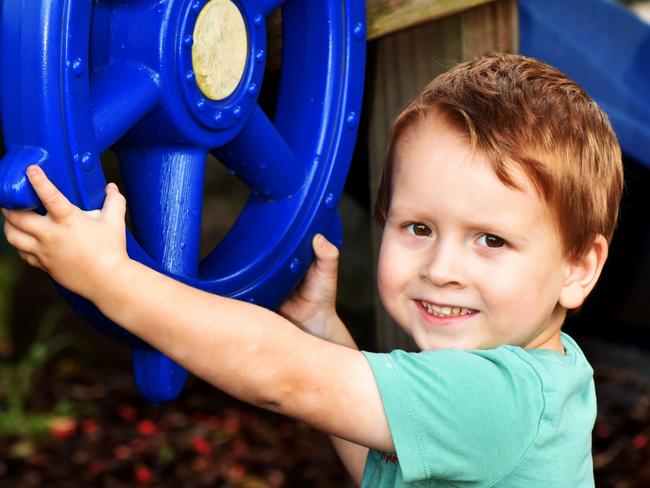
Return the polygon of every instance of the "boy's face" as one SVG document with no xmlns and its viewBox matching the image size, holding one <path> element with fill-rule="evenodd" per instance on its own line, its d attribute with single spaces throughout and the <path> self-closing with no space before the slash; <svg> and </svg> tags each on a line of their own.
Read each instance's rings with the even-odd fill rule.
<svg viewBox="0 0 650 488">
<path fill-rule="evenodd" d="M 381 247 L 378 268 L 378 286 L 385 308 L 398 325 L 411 335 L 421 350 L 449 348 L 484 349 L 506 344 L 561 350 L 560 329 L 566 310 L 559 304 L 561 291 L 568 276 L 570 264 L 563 254 L 561 240 L 549 209 L 522 174 L 515 172 L 514 177 L 523 190 L 507 187 L 495 175 L 485 155 L 471 152 L 469 141 L 437 117 L 431 116 L 402 137 L 395 156 L 392 195 Z"/>
</svg>

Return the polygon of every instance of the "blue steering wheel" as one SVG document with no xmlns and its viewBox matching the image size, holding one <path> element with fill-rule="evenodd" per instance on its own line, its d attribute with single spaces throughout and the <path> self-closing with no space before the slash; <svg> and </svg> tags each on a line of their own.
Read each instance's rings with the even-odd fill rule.
<svg viewBox="0 0 650 488">
<path fill-rule="evenodd" d="M 41 204 L 24 176 L 27 165 L 38 163 L 71 201 L 85 210 L 102 208 L 106 181 L 99 156 L 111 147 L 118 155 L 134 231 L 126 236 L 129 256 L 192 287 L 274 308 L 291 292 L 312 259 L 311 238 L 319 231 L 340 246 L 341 224 L 336 210 L 352 156 L 361 106 L 365 60 L 365 1 L 361 0 L 5 0 L 0 5 L 0 107 L 6 154 L 0 162 L 0 206 L 7 208 L 35 209 Z M 134 374 L 141 393 L 153 403 L 171 400 L 181 392 L 188 372 L 102 315 L 91 303 L 64 289 L 60 289 L 75 310 L 97 328 L 133 346 Z M 251 189 L 249 199 L 230 232 L 203 260 L 198 254 L 206 157 L 210 151 Z M 282 7 L 282 62 L 276 112 L 271 120 L 257 102 L 265 71 L 267 15 Z"/>
</svg>

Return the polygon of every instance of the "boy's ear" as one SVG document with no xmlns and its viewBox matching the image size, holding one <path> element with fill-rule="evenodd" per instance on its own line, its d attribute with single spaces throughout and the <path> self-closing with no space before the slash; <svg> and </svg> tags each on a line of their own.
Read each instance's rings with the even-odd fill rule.
<svg viewBox="0 0 650 488">
<path fill-rule="evenodd" d="M 581 257 L 568 262 L 568 270 L 560 293 L 559 304 L 569 310 L 580 307 L 597 282 L 608 255 L 608 245 L 606 239 L 601 235 L 597 235 L 592 244 Z"/>
</svg>

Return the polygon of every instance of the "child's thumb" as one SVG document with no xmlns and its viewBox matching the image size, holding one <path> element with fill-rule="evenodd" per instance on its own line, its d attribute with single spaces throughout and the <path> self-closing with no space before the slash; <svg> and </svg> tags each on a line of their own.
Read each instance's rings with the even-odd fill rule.
<svg viewBox="0 0 650 488">
<path fill-rule="evenodd" d="M 315 263 L 316 270 L 321 276 L 321 278 L 327 278 L 336 280 L 338 269 L 339 252 L 338 248 L 331 243 L 321 234 L 314 235 L 314 238 L 312 244 L 316 256 Z"/>
<path fill-rule="evenodd" d="M 114 183 L 109 183 L 106 187 L 106 198 L 102 210 L 103 213 L 114 217 L 118 217 L 123 219 L 126 213 L 126 200 Z"/>
</svg>

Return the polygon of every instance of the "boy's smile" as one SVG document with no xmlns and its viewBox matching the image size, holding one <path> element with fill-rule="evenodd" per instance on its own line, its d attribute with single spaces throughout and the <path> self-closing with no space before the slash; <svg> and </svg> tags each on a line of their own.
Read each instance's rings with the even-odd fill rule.
<svg viewBox="0 0 650 488">
<path fill-rule="evenodd" d="M 421 350 L 448 348 L 481 349 L 507 344 L 561 351 L 560 330 L 566 312 L 562 304 L 562 293 L 571 277 L 572 265 L 563 255 L 562 242 L 550 210 L 526 178 L 514 167 L 510 170 L 520 189 L 508 187 L 497 178 L 485 154 L 472 153 L 469 140 L 438 116 L 431 115 L 404 134 L 398 145 L 395 156 L 392 194 L 379 257 L 378 276 L 380 294 L 387 311 L 400 327 L 410 333 Z"/>
</svg>

